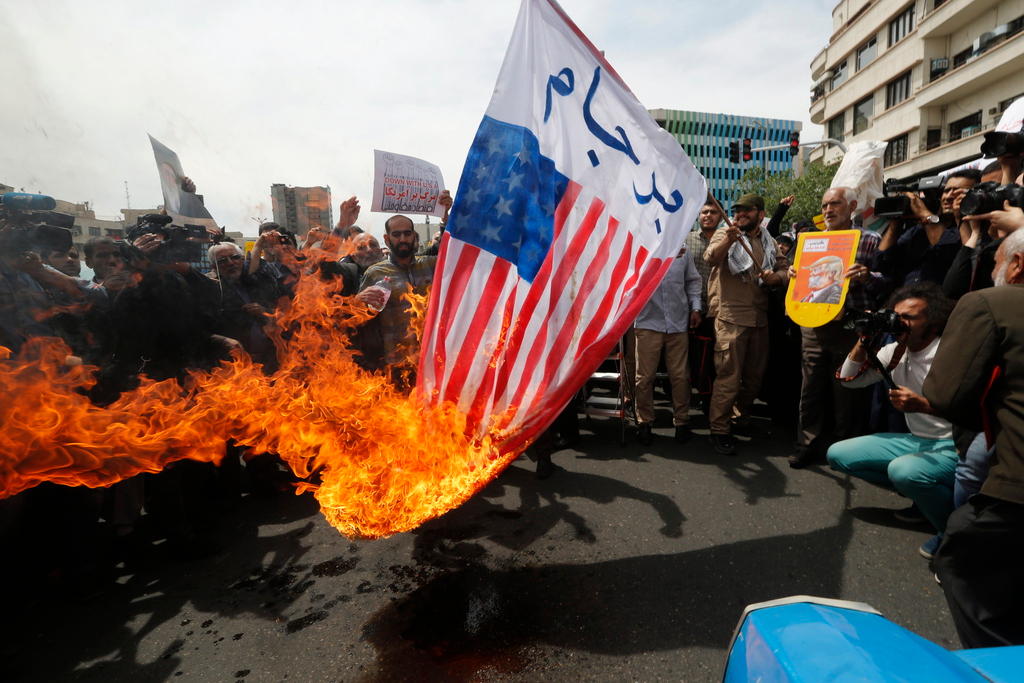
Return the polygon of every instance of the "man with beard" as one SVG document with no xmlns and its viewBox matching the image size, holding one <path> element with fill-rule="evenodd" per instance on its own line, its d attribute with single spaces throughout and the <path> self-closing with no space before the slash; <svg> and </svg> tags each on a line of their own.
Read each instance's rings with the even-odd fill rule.
<svg viewBox="0 0 1024 683">
<path fill-rule="evenodd" d="M 402 215 L 394 215 L 385 222 L 385 243 L 390 250 L 388 259 L 369 267 L 363 275 L 360 286 L 361 299 L 379 312 L 374 321 L 379 330 L 384 353 L 375 365 L 379 368 L 387 365 L 394 368 L 406 360 L 415 356 L 415 340 L 411 326 L 411 306 L 402 296 L 408 292 L 425 295 L 432 282 L 437 256 L 417 256 L 419 239 L 412 220 Z M 411 375 L 408 381 L 412 384 Z"/>
<path fill-rule="evenodd" d="M 732 433 L 732 421 L 742 428 L 749 419 L 749 410 L 759 391 L 768 358 L 768 319 L 769 297 L 764 287 L 783 286 L 787 281 L 787 262 L 778 252 L 774 238 L 759 226 L 764 216 L 764 200 L 759 195 L 745 194 L 733 204 L 733 224 L 713 234 L 703 258 L 712 266 L 709 282 L 709 316 L 715 317 L 715 363 L 717 374 L 710 403 L 709 418 L 712 444 L 717 453 L 735 455 L 736 448 Z"/>
<path fill-rule="evenodd" d="M 1024 302 L 1024 232 L 1017 230 L 1003 241 L 996 255 L 995 287 L 968 293 L 956 305 L 922 391 L 936 414 L 955 421 L 959 426 L 984 432 L 988 443 L 995 445 L 988 474 L 979 492 L 951 514 L 947 524 L 945 538 L 933 560 L 963 645 L 968 648 L 1024 644 L 1024 623 L 1021 619 L 1024 591 L 1020 578 L 1024 555 L 1021 543 L 1024 529 L 1024 327 L 1020 312 Z"/>
</svg>

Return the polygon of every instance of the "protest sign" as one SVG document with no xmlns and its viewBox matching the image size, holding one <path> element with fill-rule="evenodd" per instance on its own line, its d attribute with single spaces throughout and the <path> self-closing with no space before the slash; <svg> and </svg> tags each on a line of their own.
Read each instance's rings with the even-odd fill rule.
<svg viewBox="0 0 1024 683">
<path fill-rule="evenodd" d="M 444 208 L 438 204 L 437 200 L 444 187 L 443 179 L 440 168 L 436 165 L 414 157 L 377 150 L 374 150 L 374 179 L 371 212 L 406 213 L 443 216 Z"/>
<path fill-rule="evenodd" d="M 850 281 L 843 274 L 855 261 L 861 233 L 857 230 L 844 230 L 799 234 L 794 265 L 796 277 L 791 279 L 786 297 L 786 313 L 795 323 L 803 327 L 817 327 L 832 321 L 843 308 Z"/>
<path fill-rule="evenodd" d="M 151 136 L 149 137 L 153 150 L 160 178 L 165 210 L 177 225 L 194 224 L 216 229 L 218 227 L 199 196 L 192 192 L 186 192 L 181 183 L 186 177 L 177 154 Z"/>
</svg>

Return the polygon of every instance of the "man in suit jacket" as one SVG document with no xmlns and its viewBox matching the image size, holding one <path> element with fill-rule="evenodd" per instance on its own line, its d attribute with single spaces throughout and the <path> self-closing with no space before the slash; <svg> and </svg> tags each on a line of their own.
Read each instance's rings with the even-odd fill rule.
<svg viewBox="0 0 1024 683">
<path fill-rule="evenodd" d="M 983 431 L 996 446 L 988 476 L 978 493 L 951 515 L 943 542 L 934 561 L 961 640 L 969 648 L 1024 644 L 1024 500 L 1024 315 L 1024 230 L 1017 230 L 1004 241 L 996 255 L 995 287 L 965 294 L 953 312 L 923 391 L 936 413 L 968 429 Z"/>
</svg>

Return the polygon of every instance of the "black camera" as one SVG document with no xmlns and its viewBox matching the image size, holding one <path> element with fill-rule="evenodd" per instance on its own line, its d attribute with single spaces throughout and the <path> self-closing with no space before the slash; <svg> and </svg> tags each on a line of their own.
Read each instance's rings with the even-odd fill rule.
<svg viewBox="0 0 1024 683">
<path fill-rule="evenodd" d="M 884 196 L 875 200 L 874 207 L 875 216 L 881 218 L 896 218 L 909 216 L 911 212 L 910 199 L 902 194 L 906 192 L 923 193 L 923 200 L 930 210 L 937 211 L 944 181 L 940 176 L 929 176 L 910 183 L 904 181 L 892 179 L 886 180 L 883 187 Z"/>
<path fill-rule="evenodd" d="M 872 338 L 887 334 L 897 336 L 907 331 L 908 327 L 898 314 L 888 308 L 873 312 L 856 312 L 854 317 L 847 323 L 847 328 L 853 328 L 861 337 Z"/>
<path fill-rule="evenodd" d="M 960 207 L 961 214 L 965 216 L 971 216 L 983 214 L 1003 209 L 1004 201 L 1009 201 L 1011 206 L 1024 208 L 1024 187 L 1015 184 L 1001 185 L 995 182 L 985 182 L 972 187 L 965 195 L 961 202 Z"/>
<path fill-rule="evenodd" d="M 1020 154 L 1024 153 L 1024 128 L 1022 132 L 1014 133 L 1002 131 L 991 131 L 984 134 L 984 140 L 979 151 L 987 158 L 997 157 L 1008 154 Z"/>
<path fill-rule="evenodd" d="M 203 250 L 211 241 L 211 235 L 204 226 L 194 224 L 172 225 L 172 216 L 152 213 L 139 216 L 136 225 L 127 230 L 126 237 L 132 243 L 145 234 L 159 234 L 164 238 L 162 243 L 149 255 L 152 260 L 163 263 L 186 262 L 197 262 L 201 260 Z"/>
<path fill-rule="evenodd" d="M 15 255 L 30 251 L 68 251 L 72 246 L 72 238 L 71 229 L 74 224 L 74 216 L 54 211 L 57 202 L 51 197 L 44 195 L 11 192 L 0 195 L 0 250 L 7 255 Z"/>
</svg>

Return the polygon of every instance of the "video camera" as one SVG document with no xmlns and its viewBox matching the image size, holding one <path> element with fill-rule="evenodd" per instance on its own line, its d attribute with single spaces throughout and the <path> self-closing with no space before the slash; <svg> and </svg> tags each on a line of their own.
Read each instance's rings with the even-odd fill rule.
<svg viewBox="0 0 1024 683">
<path fill-rule="evenodd" d="M 1024 154 L 1024 128 L 1021 132 L 1013 133 L 1002 131 L 991 131 L 984 134 L 984 140 L 981 146 L 980 150 L 986 158 L 990 158 L 1002 156 L 1008 154 Z"/>
<path fill-rule="evenodd" d="M 903 194 L 907 192 L 922 193 L 922 198 L 928 208 L 937 214 L 944 182 L 943 178 L 939 176 L 929 176 L 910 183 L 893 179 L 886 180 L 883 187 L 884 196 L 875 200 L 874 207 L 875 216 L 881 218 L 894 218 L 907 217 L 911 215 L 911 200 Z"/>
<path fill-rule="evenodd" d="M 11 257 L 28 251 L 68 251 L 72 246 L 72 238 L 71 229 L 74 224 L 74 216 L 54 211 L 57 202 L 51 197 L 45 195 L 11 192 L 0 195 L 0 252 Z"/>
<path fill-rule="evenodd" d="M 875 312 L 855 311 L 853 317 L 843 326 L 847 329 L 854 329 L 865 342 L 868 361 L 881 375 L 889 389 L 896 389 L 897 385 L 892 378 L 890 371 L 880 361 L 877 356 L 877 351 L 881 346 L 887 334 L 898 336 L 909 330 L 908 326 L 893 310 L 883 309 Z"/>
<path fill-rule="evenodd" d="M 201 260 L 203 250 L 209 243 L 220 241 L 209 234 L 205 226 L 193 224 L 172 225 L 172 217 L 164 214 L 149 213 L 139 216 L 135 225 L 126 231 L 127 241 L 134 242 L 145 234 L 157 234 L 163 236 L 163 243 L 148 256 L 153 260 L 162 263 L 185 262 L 195 262 Z"/>
<path fill-rule="evenodd" d="M 1001 185 L 996 182 L 987 182 L 976 185 L 969 190 L 961 201 L 960 208 L 961 214 L 965 216 L 973 216 L 1003 209 L 1004 201 L 1009 201 L 1011 206 L 1024 208 L 1024 187 L 1016 184 Z"/>
</svg>

